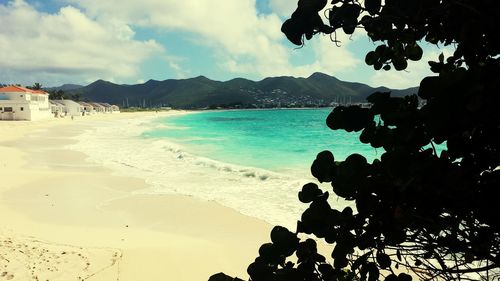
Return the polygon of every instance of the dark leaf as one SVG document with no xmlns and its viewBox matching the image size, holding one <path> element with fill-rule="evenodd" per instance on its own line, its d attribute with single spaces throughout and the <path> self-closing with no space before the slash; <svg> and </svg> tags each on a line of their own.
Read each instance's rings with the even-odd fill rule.
<svg viewBox="0 0 500 281">
<path fill-rule="evenodd" d="M 439 77 L 432 77 L 428 76 L 430 77 L 426 77 L 421 81 L 420 86 L 418 92 L 418 96 L 423 99 L 429 99 L 438 95 L 441 91 L 441 82 Z"/>
<path fill-rule="evenodd" d="M 318 12 L 322 10 L 326 5 L 327 4 L 327 0 L 299 0 L 298 3 L 298 8 L 309 12 Z"/>
<path fill-rule="evenodd" d="M 356 26 L 357 25 L 352 24 L 354 25 L 345 25 L 342 27 L 345 34 L 350 34 L 354 33 Z"/>
<path fill-rule="evenodd" d="M 397 281 L 411 281 L 412 279 L 413 278 L 409 275 L 404 273 L 400 273 L 397 278 Z"/>
<path fill-rule="evenodd" d="M 208 281 L 243 281 L 242 279 L 236 278 L 231 277 L 223 273 L 218 273 L 211 276 Z"/>
<path fill-rule="evenodd" d="M 296 253 L 297 259 L 298 257 L 298 262 L 311 261 L 315 262 L 315 260 L 317 253 L 317 246 L 315 241 L 311 239 L 307 239 L 306 241 L 302 242 L 299 243 Z"/>
<path fill-rule="evenodd" d="M 368 269 L 368 281 L 377 281 L 380 275 L 379 270 L 376 265 L 375 263 L 370 263 L 367 265 Z"/>
<path fill-rule="evenodd" d="M 248 266 L 247 271 L 247 272 L 252 280 L 256 281 L 265 280 L 270 280 L 272 275 L 273 275 L 272 270 L 271 268 L 267 266 L 264 262 L 258 259 L 256 259 L 253 263 Z"/>
<path fill-rule="evenodd" d="M 274 244 L 279 252 L 286 256 L 290 256 L 296 250 L 299 240 L 296 235 L 285 228 L 280 226 L 275 226 L 271 232 L 271 240 Z"/>
<path fill-rule="evenodd" d="M 321 182 L 331 182 L 335 174 L 335 163 L 333 154 L 329 151 L 323 151 L 318 154 L 311 167 L 311 174 Z"/>
<path fill-rule="evenodd" d="M 389 268 L 391 264 L 391 260 L 389 256 L 387 254 L 380 252 L 378 252 L 376 258 L 377 262 L 382 269 L 384 269 Z"/>
<path fill-rule="evenodd" d="M 401 71 L 406 69 L 408 65 L 407 60 L 403 58 L 402 57 L 400 58 L 393 58 L 392 63 L 394 67 L 397 71 Z"/>
<path fill-rule="evenodd" d="M 338 7 L 335 6 L 330 9 L 329 15 L 328 17 L 330 26 L 334 29 L 340 28 L 341 27 L 343 22 L 342 19 L 342 10 Z"/>
<path fill-rule="evenodd" d="M 371 103 L 373 104 L 387 101 L 390 97 L 390 92 L 375 92 L 367 97 L 366 100 Z"/>
<path fill-rule="evenodd" d="M 346 130 L 347 132 L 358 131 L 362 130 L 366 126 L 370 124 L 373 119 L 373 115 L 371 114 L 370 110 L 366 108 L 362 108 L 358 106 L 351 106 L 347 107 L 336 107 L 328 117 L 326 121 L 329 128 L 333 130 L 342 129 Z"/>
<path fill-rule="evenodd" d="M 381 5 L 381 0 L 365 0 L 364 6 L 365 4 L 365 8 L 371 15 L 375 15 L 380 11 Z"/>
<path fill-rule="evenodd" d="M 318 271 L 321 273 L 323 281 L 324 280 L 331 280 L 335 273 L 334 269 L 333 268 L 330 264 L 322 263 L 318 266 Z"/>
<path fill-rule="evenodd" d="M 385 281 L 399 281 L 397 280 L 398 278 L 395 274 L 391 274 L 389 275 L 385 278 Z"/>
<path fill-rule="evenodd" d="M 339 269 L 340 269 L 344 268 L 348 266 L 348 259 L 344 256 L 339 255 L 335 258 L 334 259 L 334 268 Z"/>
<path fill-rule="evenodd" d="M 370 256 L 372 252 L 369 252 L 357 258 L 354 262 L 351 267 L 351 270 L 354 271 L 361 267 L 361 266 L 366 264 L 367 262 L 368 257 Z"/>
<path fill-rule="evenodd" d="M 367 53 L 365 57 L 365 63 L 368 65 L 373 65 L 377 62 L 378 58 L 377 54 L 373 51 L 371 51 Z"/>
<path fill-rule="evenodd" d="M 282 256 L 275 245 L 272 243 L 267 243 L 262 245 L 259 249 L 259 256 L 263 258 L 262 259 L 268 263 L 277 265 L 278 264 L 284 260 L 280 257 Z"/>
<path fill-rule="evenodd" d="M 318 187 L 316 184 L 312 183 L 307 183 L 309 184 L 304 185 L 302 189 L 303 190 L 299 192 L 298 196 L 300 201 L 304 203 L 309 203 L 316 199 L 318 197 L 323 193 Z"/>
<path fill-rule="evenodd" d="M 281 31 L 285 34 L 289 41 L 296 45 L 302 46 L 301 45 L 303 44 L 302 39 L 302 37 L 304 33 L 302 28 L 297 20 L 293 19 L 287 19 L 283 24 L 281 28 Z"/>
<path fill-rule="evenodd" d="M 405 50 L 406 55 L 408 58 L 409 59 L 413 61 L 417 61 L 421 59 L 423 54 L 423 50 L 422 49 L 417 43 L 413 43 L 408 45 Z"/>
</svg>

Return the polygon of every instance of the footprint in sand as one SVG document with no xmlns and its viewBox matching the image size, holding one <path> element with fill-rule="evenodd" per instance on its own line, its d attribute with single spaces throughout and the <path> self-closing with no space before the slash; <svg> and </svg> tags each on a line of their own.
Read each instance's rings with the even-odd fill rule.
<svg viewBox="0 0 500 281">
<path fill-rule="evenodd" d="M 0 275 L 0 277 L 5 277 L 6 280 L 10 280 L 14 278 L 14 275 L 12 274 L 7 273 L 9 272 L 2 272 Z"/>
</svg>

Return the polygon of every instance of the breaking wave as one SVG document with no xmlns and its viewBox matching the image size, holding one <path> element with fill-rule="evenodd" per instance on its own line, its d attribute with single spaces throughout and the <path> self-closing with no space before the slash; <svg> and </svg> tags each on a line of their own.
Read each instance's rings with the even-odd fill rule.
<svg viewBox="0 0 500 281">
<path fill-rule="evenodd" d="M 138 177 L 144 179 L 151 187 L 135 192 L 145 194 L 174 194 L 190 196 L 203 200 L 213 201 L 236 210 L 243 214 L 261 219 L 273 224 L 278 224 L 294 229 L 296 221 L 307 206 L 298 202 L 297 193 L 301 187 L 311 179 L 292 173 L 281 173 L 258 168 L 241 166 L 222 162 L 189 153 L 180 145 L 165 139 L 146 138 L 142 137 L 142 133 L 159 125 L 151 118 L 147 118 L 94 123 L 89 121 L 90 129 L 74 138 L 78 141 L 67 148 L 85 153 L 89 161 L 98 163 L 113 170 L 118 175 Z"/>
</svg>

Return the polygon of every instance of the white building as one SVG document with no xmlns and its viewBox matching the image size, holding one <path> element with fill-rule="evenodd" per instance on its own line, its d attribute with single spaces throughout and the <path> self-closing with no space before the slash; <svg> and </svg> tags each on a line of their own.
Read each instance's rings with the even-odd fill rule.
<svg viewBox="0 0 500 281">
<path fill-rule="evenodd" d="M 54 100 L 54 102 L 64 105 L 65 109 L 65 114 L 68 116 L 82 116 L 83 108 L 80 104 L 74 101 L 70 100 Z"/>
<path fill-rule="evenodd" d="M 118 106 L 107 103 L 99 103 L 102 105 L 106 107 L 106 112 L 113 113 L 119 113 L 120 111 L 120 110 Z"/>
<path fill-rule="evenodd" d="M 90 104 L 85 102 L 79 101 L 78 102 L 81 106 L 83 111 L 85 114 L 86 115 L 95 114 L 96 112 L 94 108 L 95 107 Z"/>
<path fill-rule="evenodd" d="M 65 116 L 65 106 L 59 103 L 57 103 L 51 100 L 49 100 L 49 104 L 51 109 L 51 112 L 54 117 L 59 117 L 61 118 Z"/>
<path fill-rule="evenodd" d="M 9 86 L 0 88 L 0 120 L 35 120 L 46 119 L 52 117 L 49 102 L 49 94 L 40 90 L 33 90 L 18 86 Z"/>
<path fill-rule="evenodd" d="M 112 113 L 113 111 L 112 106 L 110 104 L 106 103 L 97 103 L 104 107 L 104 112 L 107 113 Z"/>
<path fill-rule="evenodd" d="M 112 112 L 117 113 L 121 112 L 120 111 L 120 108 L 116 105 L 112 105 L 111 104 Z"/>
<path fill-rule="evenodd" d="M 89 102 L 94 108 L 94 110 L 98 113 L 105 113 L 106 111 L 106 107 L 100 104 L 101 103 L 93 102 Z"/>
</svg>

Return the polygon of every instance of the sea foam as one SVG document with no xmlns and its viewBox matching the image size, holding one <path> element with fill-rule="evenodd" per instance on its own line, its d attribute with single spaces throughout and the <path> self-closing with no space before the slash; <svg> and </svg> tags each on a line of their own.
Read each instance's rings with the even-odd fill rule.
<svg viewBox="0 0 500 281">
<path fill-rule="evenodd" d="M 150 188 L 135 192 L 143 194 L 173 194 L 191 196 L 202 200 L 213 201 L 238 211 L 243 214 L 264 220 L 274 225 L 278 224 L 294 229 L 297 221 L 307 205 L 300 203 L 296 197 L 303 184 L 313 180 L 302 175 L 296 176 L 292 174 L 279 173 L 253 167 L 248 167 L 230 164 L 195 155 L 189 153 L 180 145 L 164 139 L 145 138 L 141 136 L 143 132 L 159 125 L 151 117 L 142 119 L 128 119 L 115 121 L 94 123 L 89 121 L 89 129 L 75 138 L 78 142 L 67 148 L 85 153 L 89 161 L 98 163 L 113 170 L 118 175 L 138 177 L 146 180 Z"/>
</svg>

